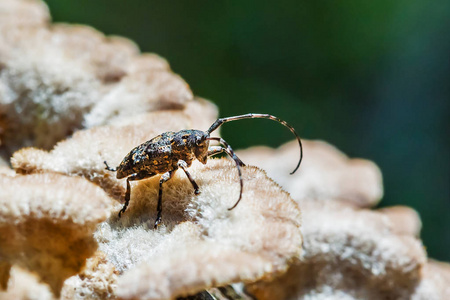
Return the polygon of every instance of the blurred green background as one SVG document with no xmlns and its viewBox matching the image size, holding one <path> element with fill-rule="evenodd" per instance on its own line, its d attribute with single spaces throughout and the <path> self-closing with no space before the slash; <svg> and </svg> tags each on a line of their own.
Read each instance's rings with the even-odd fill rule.
<svg viewBox="0 0 450 300">
<path fill-rule="evenodd" d="M 419 212 L 423 222 L 422 237 L 431 257 L 450 262 L 450 137 L 450 0 L 422 1 L 417 0 L 339 1 L 199 1 L 47 0 L 54 21 L 87 24 L 107 34 L 122 35 L 135 41 L 143 51 L 156 53 L 166 58 L 175 72 L 179 74 L 189 83 L 195 94 L 213 100 L 220 107 L 220 116 L 228 116 L 250 112 L 270 113 L 285 119 L 294 126 L 303 138 L 327 140 L 351 156 L 371 159 L 379 165 L 384 175 L 385 193 L 381 206 L 401 204 L 411 206 Z M 222 135 L 236 149 L 262 144 L 277 146 L 293 138 L 283 127 L 264 120 L 234 122 L 222 128 Z"/>
</svg>

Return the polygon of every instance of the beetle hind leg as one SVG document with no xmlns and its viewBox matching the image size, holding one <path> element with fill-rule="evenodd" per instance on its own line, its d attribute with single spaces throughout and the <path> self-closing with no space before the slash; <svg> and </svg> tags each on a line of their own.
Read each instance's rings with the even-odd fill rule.
<svg viewBox="0 0 450 300">
<path fill-rule="evenodd" d="M 104 163 L 106 166 L 106 168 L 105 169 L 109 171 L 116 172 L 117 170 L 117 168 L 111 168 L 107 163 L 105 159 Z"/>
<path fill-rule="evenodd" d="M 126 183 L 127 181 L 127 187 L 124 200 L 125 202 L 121 210 L 119 211 L 118 215 L 119 219 L 121 216 L 126 210 L 129 204 L 130 200 L 130 196 L 131 188 L 130 181 L 134 181 L 143 179 L 151 177 L 155 175 L 155 174 L 144 172 L 139 172 L 141 173 L 136 173 L 128 177 Z"/>
<path fill-rule="evenodd" d="M 154 224 L 154 229 L 158 229 L 156 228 L 161 224 L 162 206 L 162 187 L 163 183 L 164 183 L 171 179 L 174 173 L 174 171 L 168 171 L 161 176 L 159 184 L 158 200 L 157 207 L 157 217 Z"/>
<path fill-rule="evenodd" d="M 128 177 L 126 183 L 127 183 L 127 187 L 125 195 L 125 202 L 121 210 L 119 211 L 118 215 L 119 219 L 121 216 L 126 210 L 128 206 L 130 199 L 130 190 L 131 192 L 130 180 L 136 180 L 131 178 L 136 176 L 135 175 L 131 175 L 133 176 Z"/>
<path fill-rule="evenodd" d="M 129 176 L 126 181 L 127 187 L 124 200 L 125 202 L 121 210 L 119 211 L 118 215 L 119 219 L 121 216 L 126 210 L 129 204 L 130 198 L 131 187 L 130 182 L 131 181 L 142 179 L 143 179 L 138 176 L 138 174 L 134 174 L 130 176 Z"/>
</svg>

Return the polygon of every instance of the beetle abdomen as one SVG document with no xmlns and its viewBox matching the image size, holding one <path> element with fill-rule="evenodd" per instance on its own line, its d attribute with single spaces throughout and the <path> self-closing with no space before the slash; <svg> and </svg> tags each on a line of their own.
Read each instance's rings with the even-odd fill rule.
<svg viewBox="0 0 450 300">
<path fill-rule="evenodd" d="M 117 169 L 117 178 L 120 179 L 139 172 L 141 171 L 144 164 L 149 158 L 145 152 L 146 142 L 136 147 L 129 152 L 124 158 L 120 164 Z"/>
</svg>

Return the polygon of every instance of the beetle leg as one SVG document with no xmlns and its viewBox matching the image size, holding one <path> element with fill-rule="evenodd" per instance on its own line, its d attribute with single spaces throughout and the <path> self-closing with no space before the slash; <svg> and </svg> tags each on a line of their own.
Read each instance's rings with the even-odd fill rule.
<svg viewBox="0 0 450 300">
<path fill-rule="evenodd" d="M 174 171 L 168 171 L 161 176 L 159 184 L 158 202 L 157 205 L 157 217 L 154 224 L 154 229 L 157 229 L 161 222 L 162 208 L 162 185 L 165 181 L 166 182 L 171 179 L 174 173 Z"/>
<path fill-rule="evenodd" d="M 219 146 L 210 146 L 208 149 L 207 155 L 208 157 L 211 156 L 218 154 L 225 152 L 224 151 L 223 147 Z"/>
<path fill-rule="evenodd" d="M 207 155 L 208 157 L 211 156 L 216 155 L 227 151 L 226 150 L 224 147 L 220 146 L 212 146 L 210 147 L 209 147 Z M 234 154 L 235 158 L 236 158 L 237 162 L 240 166 L 245 166 L 245 164 Z M 234 152 L 228 144 L 226 144 L 228 149 L 229 147 L 231 151 L 229 151 L 234 153 Z M 231 155 L 230 155 L 231 157 L 233 156 Z M 225 142 L 224 140 L 223 142 Z"/>
<path fill-rule="evenodd" d="M 199 187 L 190 174 L 187 170 L 188 165 L 187 164 L 185 161 L 181 160 L 178 161 L 178 166 L 182 168 L 192 185 L 193 186 L 195 195 L 196 195 L 200 194 Z"/>
<path fill-rule="evenodd" d="M 109 167 L 109 166 L 105 160 L 104 163 L 106 166 L 106 168 L 105 169 L 109 171 L 116 172 L 117 170 L 117 168 L 113 168 Z"/>
<path fill-rule="evenodd" d="M 130 176 L 129 176 L 126 181 L 127 187 L 124 200 L 125 202 L 122 208 L 119 212 L 118 214 L 119 218 L 121 217 L 122 213 L 124 213 L 126 210 L 128 206 L 130 199 L 130 192 L 131 190 L 130 181 L 138 180 L 138 174 L 134 174 Z"/>
<path fill-rule="evenodd" d="M 121 210 L 120 210 L 118 215 L 120 219 L 121 216 L 126 210 L 128 206 L 130 199 L 130 194 L 131 190 L 130 181 L 134 181 L 143 179 L 154 176 L 155 174 L 144 172 L 140 172 L 132 175 L 127 178 L 127 187 L 124 200 L 125 202 Z"/>
<path fill-rule="evenodd" d="M 236 155 L 229 144 L 224 140 L 222 138 L 214 137 L 209 137 L 208 140 L 214 140 L 219 142 L 225 147 L 220 147 L 222 148 L 222 152 L 226 152 L 235 162 L 237 167 L 240 181 L 240 192 L 239 197 L 236 203 L 230 208 L 227 210 L 231 210 L 233 209 L 237 206 L 241 199 L 243 190 L 243 182 L 242 175 L 241 166 L 245 166 L 245 165 Z M 210 147 L 208 153 L 211 153 L 211 155 L 217 154 L 220 152 L 219 147 L 212 146 L 214 147 Z"/>
</svg>

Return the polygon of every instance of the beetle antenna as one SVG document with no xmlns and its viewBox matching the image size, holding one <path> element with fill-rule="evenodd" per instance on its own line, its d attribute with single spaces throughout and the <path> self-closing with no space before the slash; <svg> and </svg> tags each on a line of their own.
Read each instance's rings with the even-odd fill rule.
<svg viewBox="0 0 450 300">
<path fill-rule="evenodd" d="M 232 210 L 233 209 L 237 206 L 241 199 L 243 190 L 243 185 L 242 172 L 240 166 L 245 164 L 243 164 L 243 163 L 236 155 L 229 144 L 224 140 L 222 138 L 214 137 L 208 137 L 207 140 L 213 140 L 217 141 L 224 146 L 223 149 L 235 162 L 237 167 L 240 181 L 240 192 L 239 197 L 236 203 L 230 208 L 228 208 L 228 210 Z"/>
<path fill-rule="evenodd" d="M 109 171 L 116 172 L 117 170 L 117 168 L 112 168 L 108 165 L 106 161 L 104 161 L 104 163 L 106 166 L 106 168 L 105 169 Z"/>
<path fill-rule="evenodd" d="M 290 174 L 294 174 L 298 169 L 301 163 L 303 156 L 303 151 L 302 144 L 300 138 L 293 127 L 280 118 L 267 114 L 258 114 L 251 113 L 242 115 L 224 118 L 220 118 L 215 121 L 210 127 L 207 131 L 208 135 L 214 131 L 218 128 L 224 123 L 232 121 L 245 119 L 260 118 L 273 120 L 280 123 L 289 129 L 296 137 L 299 144 L 300 150 L 300 158 L 296 167 Z"/>
</svg>

